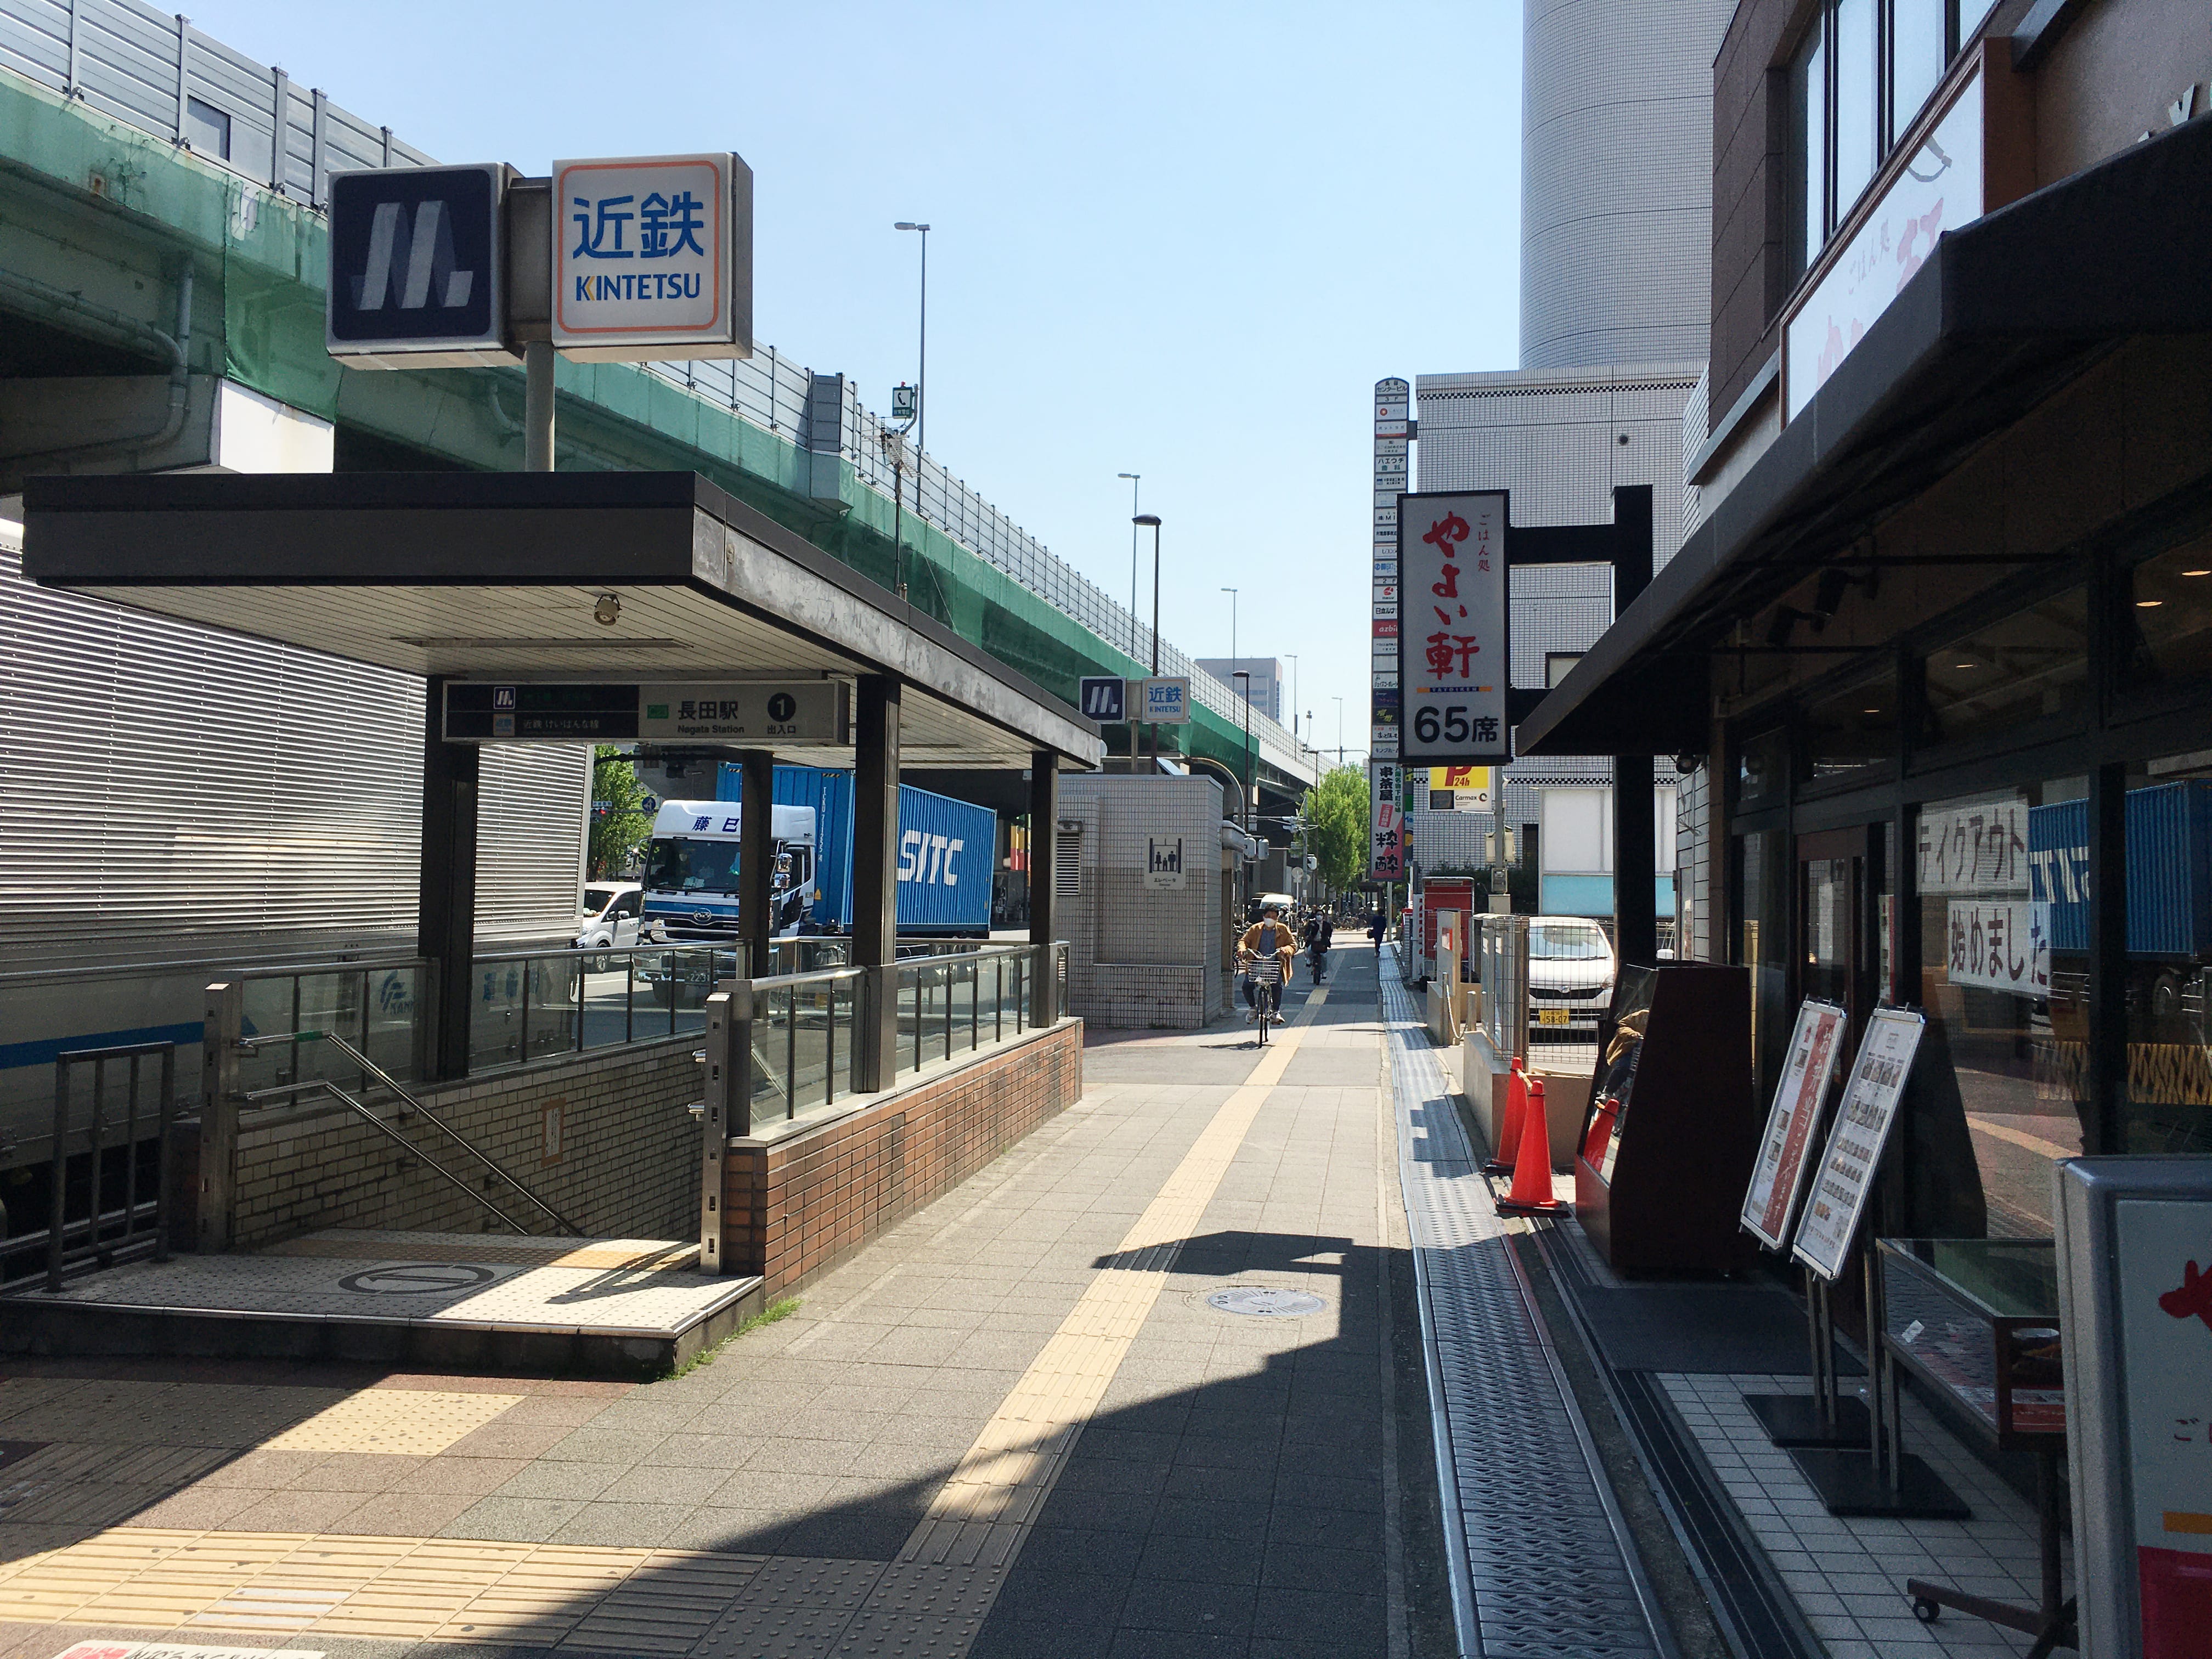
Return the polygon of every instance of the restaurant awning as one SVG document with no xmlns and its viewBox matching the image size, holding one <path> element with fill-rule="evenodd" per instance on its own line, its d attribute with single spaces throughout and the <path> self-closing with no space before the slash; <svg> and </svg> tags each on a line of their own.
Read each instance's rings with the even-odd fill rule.
<svg viewBox="0 0 2212 1659">
<path fill-rule="evenodd" d="M 2134 336 L 2212 331 L 2212 118 L 2197 118 L 1946 234 L 1892 304 L 1654 580 L 1516 730 L 1517 752 L 1534 755 L 1702 751 L 1710 736 L 1709 646 L 1960 462 L 1967 452 L 2018 420 L 2116 343 Z"/>
</svg>

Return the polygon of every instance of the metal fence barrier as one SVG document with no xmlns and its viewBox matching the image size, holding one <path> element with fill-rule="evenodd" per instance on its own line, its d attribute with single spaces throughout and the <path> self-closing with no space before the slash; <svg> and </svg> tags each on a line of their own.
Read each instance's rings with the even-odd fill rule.
<svg viewBox="0 0 2212 1659">
<path fill-rule="evenodd" d="M 46 1259 L 45 1290 L 58 1293 L 72 1269 L 104 1268 L 145 1254 L 162 1261 L 169 1257 L 169 1195 L 176 1118 L 176 1043 L 160 1042 L 66 1051 L 57 1057 L 47 1228 L 0 1242 L 0 1259 L 42 1250 Z M 90 1114 L 82 1135 L 84 1181 L 76 1188 L 70 1181 L 73 1073 L 88 1066 L 91 1071 Z M 124 1066 L 122 1117 L 117 1140 L 109 1143 L 109 1066 Z M 142 1083 L 148 1060 L 157 1060 L 157 1089 L 150 1113 L 151 1140 L 141 1138 Z"/>
</svg>

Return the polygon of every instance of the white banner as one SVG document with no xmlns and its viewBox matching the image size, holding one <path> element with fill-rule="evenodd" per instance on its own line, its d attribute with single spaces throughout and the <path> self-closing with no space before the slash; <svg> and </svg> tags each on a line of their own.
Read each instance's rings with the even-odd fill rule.
<svg viewBox="0 0 2212 1659">
<path fill-rule="evenodd" d="M 1405 695 L 1401 752 L 1408 760 L 1487 764 L 1510 760 L 1506 696 L 1509 679 L 1505 550 L 1506 497 L 1503 492 L 1407 495 L 1401 498 L 1400 671 Z"/>
<path fill-rule="evenodd" d="M 1923 896 L 1958 893 L 2015 893 L 2025 898 L 2029 891 L 2029 805 L 2023 798 L 2009 796 L 1923 806 L 1918 818 L 1918 891 Z"/>
<path fill-rule="evenodd" d="M 2042 1000 L 2050 996 L 2050 905 L 2039 902 L 1954 899 L 1948 902 L 1947 972 L 1950 984 L 1985 988 Z"/>
<path fill-rule="evenodd" d="M 1838 1106 L 1793 1244 L 1794 1256 L 1832 1283 L 1844 1270 L 1924 1027 L 1924 1016 L 1913 1011 L 1882 1007 L 1873 1013 Z"/>
</svg>

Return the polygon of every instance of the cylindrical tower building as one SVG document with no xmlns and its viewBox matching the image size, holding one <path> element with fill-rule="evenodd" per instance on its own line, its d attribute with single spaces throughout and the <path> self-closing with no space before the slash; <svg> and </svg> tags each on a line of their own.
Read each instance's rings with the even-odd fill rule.
<svg viewBox="0 0 2212 1659">
<path fill-rule="evenodd" d="M 1733 0 L 1524 0 L 1520 362 L 1524 370 L 1704 360 L 1713 300 L 1710 289 L 1712 65 Z"/>
</svg>

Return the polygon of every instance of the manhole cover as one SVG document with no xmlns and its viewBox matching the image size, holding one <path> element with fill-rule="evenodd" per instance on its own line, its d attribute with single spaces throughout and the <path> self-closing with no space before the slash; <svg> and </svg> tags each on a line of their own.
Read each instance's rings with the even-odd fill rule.
<svg viewBox="0 0 2212 1659">
<path fill-rule="evenodd" d="M 1260 1286 L 1240 1286 L 1218 1291 L 1206 1296 L 1206 1304 L 1220 1311 L 1243 1316 L 1283 1318 L 1305 1316 L 1322 1310 L 1327 1305 L 1322 1298 L 1304 1291 Z"/>
<path fill-rule="evenodd" d="M 472 1288 L 489 1282 L 498 1276 L 491 1267 L 470 1264 L 407 1263 L 377 1267 L 345 1276 L 338 1281 L 340 1288 L 361 1293 L 413 1294 L 447 1292 Z"/>
</svg>

